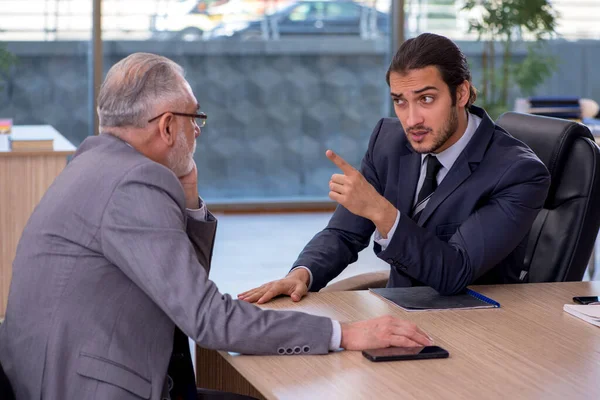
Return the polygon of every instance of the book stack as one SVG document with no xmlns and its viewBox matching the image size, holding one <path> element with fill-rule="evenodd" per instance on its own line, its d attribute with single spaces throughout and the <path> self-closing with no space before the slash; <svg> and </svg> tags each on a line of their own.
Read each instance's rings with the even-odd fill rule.
<svg viewBox="0 0 600 400">
<path fill-rule="evenodd" d="M 11 151 L 54 151 L 54 139 L 51 134 L 39 133 L 34 135 L 28 134 L 19 134 L 15 131 L 10 135 L 9 140 Z"/>
<path fill-rule="evenodd" d="M 0 134 L 9 134 L 11 133 L 12 125 L 12 119 L 0 118 Z"/>
<path fill-rule="evenodd" d="M 582 111 L 578 97 L 532 97 L 528 99 L 529 103 L 529 107 L 528 112 L 532 114 L 558 118 L 568 119 L 580 121 L 582 117 Z"/>
<path fill-rule="evenodd" d="M 53 139 L 16 139 L 10 138 L 10 146 L 12 151 L 53 151 L 54 148 Z"/>
</svg>

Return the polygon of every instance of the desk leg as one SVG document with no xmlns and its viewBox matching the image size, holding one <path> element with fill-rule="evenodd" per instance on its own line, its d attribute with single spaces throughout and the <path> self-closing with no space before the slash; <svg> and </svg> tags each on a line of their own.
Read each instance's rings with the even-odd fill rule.
<svg viewBox="0 0 600 400">
<path fill-rule="evenodd" d="M 66 156 L 42 154 L 38 155 L 0 156 L 0 315 L 5 315 L 10 283 L 12 275 L 12 265 L 18 242 L 25 226 L 31 214 L 48 188 L 66 165 Z"/>
<path fill-rule="evenodd" d="M 249 382 L 216 351 L 207 349 L 197 346 L 196 353 L 197 387 L 236 393 L 251 396 L 261 400 L 266 400 Z"/>
</svg>

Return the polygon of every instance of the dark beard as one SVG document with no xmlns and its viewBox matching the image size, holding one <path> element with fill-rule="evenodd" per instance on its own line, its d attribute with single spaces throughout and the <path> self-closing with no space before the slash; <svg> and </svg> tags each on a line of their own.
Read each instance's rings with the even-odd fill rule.
<svg viewBox="0 0 600 400">
<path fill-rule="evenodd" d="M 429 153 L 434 153 L 447 142 L 454 133 L 455 133 L 458 128 L 458 114 L 456 108 L 452 107 L 450 115 L 445 125 L 441 130 L 442 133 L 439 137 L 437 141 L 435 141 Z"/>
<path fill-rule="evenodd" d="M 414 150 L 421 154 L 434 153 L 445 144 L 456 131 L 458 128 L 458 113 L 456 108 L 452 106 L 450 115 L 444 126 L 440 129 L 441 135 L 435 141 L 430 148 L 420 151 Z"/>
</svg>

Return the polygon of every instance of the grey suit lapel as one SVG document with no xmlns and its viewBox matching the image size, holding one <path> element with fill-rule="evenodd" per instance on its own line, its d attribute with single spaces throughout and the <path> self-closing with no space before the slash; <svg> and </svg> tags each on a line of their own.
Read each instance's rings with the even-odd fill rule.
<svg viewBox="0 0 600 400">
<path fill-rule="evenodd" d="M 428 219 L 432 214 L 443 202 L 450 195 L 468 178 L 482 160 L 494 132 L 495 128 L 495 124 L 483 109 L 472 105 L 470 112 L 482 118 L 482 120 L 477 130 L 465 149 L 460 155 L 446 176 L 431 197 L 426 207 L 421 214 L 418 221 L 418 225 L 423 226 Z"/>
</svg>

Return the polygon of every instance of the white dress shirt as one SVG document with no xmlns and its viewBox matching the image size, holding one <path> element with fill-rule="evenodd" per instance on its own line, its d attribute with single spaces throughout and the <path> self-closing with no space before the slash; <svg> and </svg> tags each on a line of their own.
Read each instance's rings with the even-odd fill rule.
<svg viewBox="0 0 600 400">
<path fill-rule="evenodd" d="M 454 144 L 447 149 L 437 154 L 431 154 L 437 157 L 442 166 L 439 171 L 436 177 L 438 185 L 440 184 L 462 152 L 464 150 L 475 133 L 481 122 L 481 118 L 468 112 L 468 122 L 467 127 L 462 137 Z M 383 238 L 381 234 L 376 230 L 374 234 L 374 241 L 380 245 L 383 251 L 387 248 L 397 228 L 400 217 L 400 212 L 399 210 L 394 224 L 388 233 L 387 238 Z M 413 201 L 413 206 L 417 203 L 418 195 L 426 176 L 426 156 L 429 154 L 421 154 L 421 167 L 420 174 Z"/>
<path fill-rule="evenodd" d="M 201 197 L 199 197 L 199 208 L 197 209 L 192 209 L 186 208 L 189 217 L 190 217 L 197 221 L 206 221 L 207 217 L 207 208 Z"/>
</svg>

